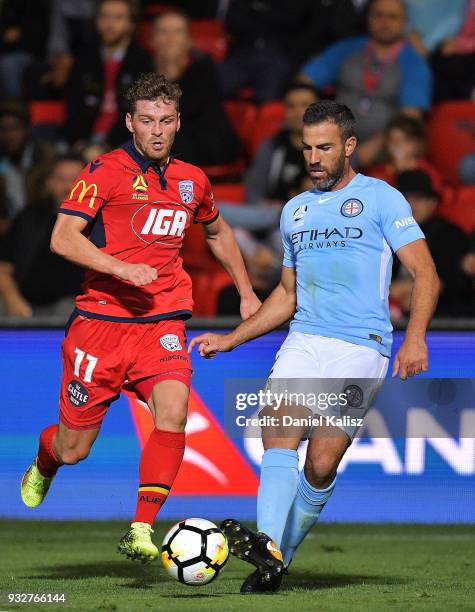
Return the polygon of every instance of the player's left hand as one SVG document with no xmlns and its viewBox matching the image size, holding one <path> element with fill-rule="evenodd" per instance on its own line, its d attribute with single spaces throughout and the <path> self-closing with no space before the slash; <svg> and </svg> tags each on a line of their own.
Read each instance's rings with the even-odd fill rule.
<svg viewBox="0 0 475 612">
<path fill-rule="evenodd" d="M 261 302 L 253 291 L 247 296 L 241 298 L 240 305 L 240 309 L 241 319 L 245 320 L 252 316 L 261 306 Z"/>
<path fill-rule="evenodd" d="M 426 343 L 423 338 L 408 338 L 406 337 L 398 352 L 395 357 L 392 375 L 393 378 L 399 374 L 401 380 L 406 380 L 407 376 L 412 377 L 428 370 L 428 351 Z"/>
</svg>

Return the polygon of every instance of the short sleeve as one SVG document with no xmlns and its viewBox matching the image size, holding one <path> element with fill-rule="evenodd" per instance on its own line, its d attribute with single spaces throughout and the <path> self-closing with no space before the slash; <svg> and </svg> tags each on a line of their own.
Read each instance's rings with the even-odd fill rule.
<svg viewBox="0 0 475 612">
<path fill-rule="evenodd" d="M 114 182 L 110 168 L 99 158 L 86 166 L 73 184 L 68 198 L 62 202 L 59 211 L 61 213 L 80 217 L 90 222 L 92 222 L 100 210 L 110 197 L 111 186 Z"/>
<path fill-rule="evenodd" d="M 194 221 L 197 223 L 202 223 L 206 224 L 214 222 L 219 217 L 219 212 L 215 203 L 211 185 L 209 180 L 206 176 L 203 195 L 197 209 L 196 209 Z"/>
<path fill-rule="evenodd" d="M 395 252 L 402 247 L 417 240 L 424 238 L 424 234 L 412 215 L 412 211 L 410 205 L 400 192 L 389 186 L 377 196 L 380 204 L 380 216 L 382 231 L 385 238 L 391 249 Z"/>
<path fill-rule="evenodd" d="M 282 239 L 283 249 L 283 266 L 288 267 L 295 268 L 296 263 L 294 250 L 292 244 L 286 231 L 285 224 L 285 208 L 281 214 L 280 225 L 280 230 Z"/>
</svg>

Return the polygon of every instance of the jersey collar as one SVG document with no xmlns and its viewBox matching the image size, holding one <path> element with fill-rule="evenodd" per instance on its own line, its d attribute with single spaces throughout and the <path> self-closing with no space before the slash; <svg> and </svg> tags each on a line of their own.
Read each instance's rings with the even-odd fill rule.
<svg viewBox="0 0 475 612">
<path fill-rule="evenodd" d="M 139 166 L 142 172 L 145 173 L 151 167 L 158 174 L 161 188 L 162 190 L 166 190 L 167 186 L 167 182 L 165 177 L 165 173 L 172 159 L 171 155 L 162 171 L 159 165 L 153 162 L 137 150 L 132 139 L 122 146 L 122 148 Z"/>
</svg>

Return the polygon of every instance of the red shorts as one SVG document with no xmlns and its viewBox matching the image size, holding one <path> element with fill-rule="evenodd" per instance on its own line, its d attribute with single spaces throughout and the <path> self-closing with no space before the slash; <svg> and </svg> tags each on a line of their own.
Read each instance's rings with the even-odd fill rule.
<svg viewBox="0 0 475 612">
<path fill-rule="evenodd" d="M 134 391 L 142 400 L 147 401 L 155 384 L 162 380 L 172 379 L 181 381 L 189 387 L 191 379 L 191 363 L 186 348 L 186 337 L 184 321 L 177 319 L 171 319 L 148 323 L 126 323 L 97 320 L 79 315 L 73 319 L 62 344 L 63 371 L 60 398 L 60 420 L 70 429 L 81 430 L 99 428 L 111 402 L 117 399 L 122 389 Z"/>
</svg>

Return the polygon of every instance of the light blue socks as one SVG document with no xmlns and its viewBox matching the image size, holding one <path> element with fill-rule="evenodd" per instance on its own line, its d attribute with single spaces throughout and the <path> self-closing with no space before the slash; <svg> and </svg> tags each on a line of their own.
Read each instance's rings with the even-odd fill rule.
<svg viewBox="0 0 475 612">
<path fill-rule="evenodd" d="M 328 488 L 320 490 L 313 487 L 307 480 L 303 470 L 299 475 L 297 491 L 293 504 L 290 511 L 281 547 L 284 557 L 284 562 L 286 566 L 289 564 L 297 548 L 310 530 L 317 521 L 321 512 L 331 495 L 335 486 L 336 478 Z"/>
<path fill-rule="evenodd" d="M 280 549 L 287 520 L 297 491 L 298 475 L 298 452 L 293 450 L 275 448 L 266 450 L 264 453 L 261 465 L 261 475 L 257 501 L 257 529 L 267 534 L 276 544 Z"/>
</svg>

